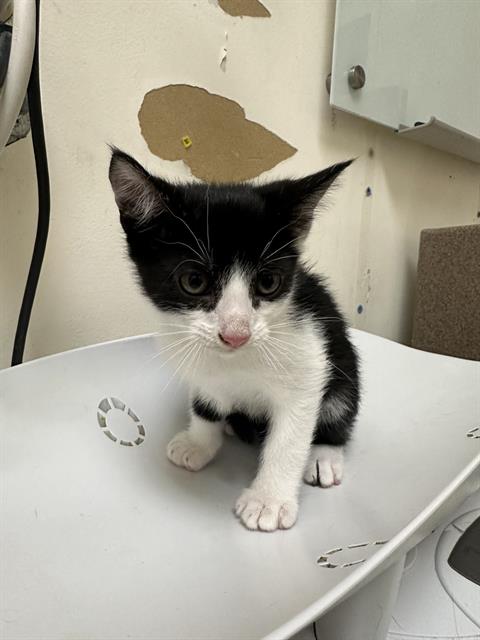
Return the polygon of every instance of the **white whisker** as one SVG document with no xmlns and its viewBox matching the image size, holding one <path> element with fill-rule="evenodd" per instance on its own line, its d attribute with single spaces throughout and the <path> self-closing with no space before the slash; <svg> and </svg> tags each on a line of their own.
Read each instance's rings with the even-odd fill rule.
<svg viewBox="0 0 480 640">
<path fill-rule="evenodd" d="M 293 329 L 297 328 L 300 321 L 291 319 L 287 321 L 276 323 L 269 325 L 271 329 L 279 327 L 290 327 Z M 320 316 L 315 319 L 323 322 L 326 321 L 342 321 L 342 318 L 339 316 Z"/>
<path fill-rule="evenodd" d="M 202 241 L 198 239 L 198 238 L 191 228 L 185 220 L 179 216 L 175 214 L 167 207 L 168 212 L 175 218 L 182 222 L 188 230 L 195 240 L 202 255 L 201 258 L 205 258 L 209 263 L 209 257 L 206 250 L 205 246 Z"/>
<path fill-rule="evenodd" d="M 192 340 L 191 336 L 181 339 L 162 348 L 152 357 L 145 363 L 145 366 L 149 364 L 154 360 L 155 360 L 166 352 L 174 348 Z M 176 354 L 174 352 L 172 359 Z M 165 361 L 168 362 L 169 360 Z M 189 345 L 184 345 L 187 346 Z"/>
<path fill-rule="evenodd" d="M 198 368 L 201 364 L 206 348 L 206 344 L 204 343 L 200 343 L 200 347 L 201 347 L 198 352 L 198 354 L 192 366 L 193 366 L 193 375 L 196 375 L 197 373 Z"/>
<path fill-rule="evenodd" d="M 270 335 L 275 336 L 287 336 L 291 338 L 293 338 L 292 333 L 291 331 L 283 331 L 274 329 L 270 331 Z"/>
<path fill-rule="evenodd" d="M 269 264 L 276 261 L 283 260 L 291 258 L 295 258 L 299 257 L 295 254 L 289 254 L 291 255 L 281 256 L 273 259 L 269 259 L 265 260 L 264 264 Z"/>
<path fill-rule="evenodd" d="M 284 336 L 288 336 L 292 337 L 292 332 L 290 331 L 285 331 L 274 329 L 272 329 L 270 333 L 273 335 L 278 336 L 276 335 Z"/>
<path fill-rule="evenodd" d="M 280 232 L 289 226 L 291 226 L 297 220 L 295 220 L 286 224 L 276 231 L 276 232 L 272 237 L 269 242 L 267 242 L 265 246 L 260 255 L 260 259 L 262 258 L 265 253 L 269 248 L 271 245 L 273 241 Z"/>
<path fill-rule="evenodd" d="M 291 353 L 293 348 L 295 353 L 301 353 L 305 351 L 305 346 L 297 343 L 293 343 L 276 337 L 270 334 L 269 339 L 282 346 L 286 348 L 289 347 L 288 351 Z"/>
<path fill-rule="evenodd" d="M 176 266 L 170 273 L 167 277 L 168 280 L 183 264 L 188 263 L 193 263 L 200 264 L 203 268 L 205 265 L 205 263 L 198 260 L 189 258 L 182 261 L 178 264 Z"/>
<path fill-rule="evenodd" d="M 200 349 L 198 350 L 194 360 L 192 363 L 192 376 L 196 376 L 197 370 L 203 356 L 204 352 L 206 348 L 205 344 L 199 343 L 200 345 Z"/>
<path fill-rule="evenodd" d="M 201 264 L 204 264 L 205 260 L 205 256 L 201 254 L 188 244 L 184 242 L 180 241 L 170 241 L 160 240 L 161 244 L 176 245 L 183 246 L 187 248 L 197 255 L 200 259 L 202 261 Z"/>
<path fill-rule="evenodd" d="M 282 338 L 278 338 L 272 334 L 275 332 L 271 332 L 270 336 L 269 334 L 269 339 L 273 340 L 279 343 L 281 343 L 290 347 L 292 347 L 295 349 L 300 348 L 298 344 L 288 341 Z"/>
<path fill-rule="evenodd" d="M 183 382 L 186 373 L 189 367 L 191 367 L 195 358 L 195 357 L 198 352 L 200 347 L 199 343 L 196 343 L 188 353 L 186 358 L 184 360 L 178 367 L 176 371 L 177 376 L 179 373 L 178 381 Z M 180 370 L 183 369 L 180 374 Z"/>
<path fill-rule="evenodd" d="M 329 362 L 330 366 L 334 367 L 336 369 L 346 377 L 349 381 L 353 383 L 353 381 L 351 377 L 346 374 L 341 368 L 336 365 L 330 360 Z"/>
<path fill-rule="evenodd" d="M 176 375 L 180 370 L 186 361 L 188 361 L 194 349 L 198 346 L 198 342 L 195 341 L 193 344 L 188 345 L 187 351 L 184 355 L 171 376 L 170 377 L 166 385 L 162 389 L 159 393 L 163 393 L 168 387 Z"/>
<path fill-rule="evenodd" d="M 270 261 L 271 256 L 275 255 L 276 254 L 286 247 L 294 243 L 297 239 L 298 238 L 294 238 L 284 244 L 283 245 L 267 255 L 264 260 L 266 261 Z"/>
<path fill-rule="evenodd" d="M 128 379 L 136 380 L 138 376 L 142 375 L 146 368 L 155 360 L 161 356 L 166 354 L 173 349 L 177 349 L 154 371 L 159 371 L 171 360 L 181 353 L 188 347 L 191 340 L 193 339 L 188 337 L 169 344 L 162 348 L 153 356 L 149 358 L 136 369 Z"/>
<path fill-rule="evenodd" d="M 268 342 L 265 346 L 270 356 L 276 364 L 285 374 L 286 376 L 290 375 L 288 370 L 281 361 L 279 357 L 271 350 L 275 346 L 272 344 L 268 345 Z M 282 357 L 284 357 L 283 354 Z"/>
<path fill-rule="evenodd" d="M 164 327 L 176 327 L 184 329 L 191 329 L 191 325 L 187 324 L 183 324 L 176 322 L 169 322 L 165 320 L 161 320 L 161 326 Z"/>
<path fill-rule="evenodd" d="M 277 373 L 278 373 L 277 369 L 271 359 L 266 349 L 264 344 L 258 344 L 259 349 L 262 354 L 263 354 L 264 360 L 269 367 L 273 369 Z"/>
<path fill-rule="evenodd" d="M 265 342 L 271 346 L 271 347 L 275 347 L 282 355 L 283 356 L 287 357 L 291 355 L 291 350 L 287 349 L 284 345 L 280 346 L 279 344 L 273 342 L 270 337 L 266 338 L 265 337 Z M 293 362 L 293 359 L 290 360 Z"/>
<path fill-rule="evenodd" d="M 285 321 L 271 324 L 270 327 L 271 328 L 277 327 L 280 326 L 289 326 L 294 327 L 295 325 L 295 321 L 292 319 Z"/>
<path fill-rule="evenodd" d="M 188 349 L 193 342 L 192 338 L 191 340 L 186 339 L 184 344 L 180 345 L 179 349 L 176 351 L 165 360 L 163 361 L 158 370 L 160 370 L 161 369 L 173 359 L 182 353 L 187 349 Z M 161 353 L 156 355 L 152 360 L 156 359 L 159 355 L 163 355 Z"/>
<path fill-rule="evenodd" d="M 183 329 L 179 331 L 168 332 L 164 332 L 160 333 L 161 332 L 156 332 L 154 335 L 157 337 L 162 337 L 175 335 L 184 334 L 191 334 L 191 331 L 184 329 Z"/>
</svg>

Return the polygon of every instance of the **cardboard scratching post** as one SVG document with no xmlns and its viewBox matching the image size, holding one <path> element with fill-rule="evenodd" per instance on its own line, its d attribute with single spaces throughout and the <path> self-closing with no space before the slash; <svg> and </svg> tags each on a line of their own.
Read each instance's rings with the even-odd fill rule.
<svg viewBox="0 0 480 640">
<path fill-rule="evenodd" d="M 480 225 L 463 226 L 423 230 L 421 234 L 418 267 L 416 301 L 412 345 L 418 349 L 473 360 L 480 360 Z"/>
</svg>

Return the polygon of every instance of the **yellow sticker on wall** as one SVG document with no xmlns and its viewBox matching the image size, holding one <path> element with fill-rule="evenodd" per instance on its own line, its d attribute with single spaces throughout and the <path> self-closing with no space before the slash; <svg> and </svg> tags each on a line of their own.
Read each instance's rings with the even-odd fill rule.
<svg viewBox="0 0 480 640">
<path fill-rule="evenodd" d="M 186 136 L 182 137 L 182 143 L 184 147 L 185 148 L 187 149 L 192 146 L 192 141 L 190 137 L 189 136 Z"/>
</svg>

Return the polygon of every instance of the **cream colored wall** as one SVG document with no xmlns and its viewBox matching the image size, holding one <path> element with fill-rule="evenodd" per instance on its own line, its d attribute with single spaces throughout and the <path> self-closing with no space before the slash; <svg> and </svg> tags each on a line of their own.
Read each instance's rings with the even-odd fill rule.
<svg viewBox="0 0 480 640">
<path fill-rule="evenodd" d="M 308 243 L 309 258 L 328 276 L 342 306 L 355 326 L 398 340 L 409 341 L 419 230 L 428 227 L 478 222 L 480 170 L 477 164 L 394 137 L 393 133 L 367 122 L 330 109 L 324 83 L 330 65 L 334 15 L 334 1 L 264 0 L 273 15 L 270 19 L 232 18 L 221 11 L 212 0 L 43 0 L 41 76 L 52 194 L 51 229 L 46 258 L 32 319 L 26 355 L 28 359 L 86 344 L 156 330 L 157 313 L 140 294 L 133 281 L 107 177 L 108 155 L 106 143 L 113 143 L 131 153 L 150 168 L 171 176 L 188 175 L 182 164 L 163 162 L 149 153 L 138 129 L 137 113 L 145 91 L 173 82 L 191 83 L 240 102 L 248 115 L 298 148 L 298 154 L 272 171 L 271 175 L 299 175 L 348 157 L 359 156 L 330 202 L 330 208 L 319 215 Z M 35 222 L 34 174 L 29 139 L 9 147 L 0 157 L 0 322 L 1 340 L 0 366 L 7 366 L 30 254 Z M 228 56 L 226 73 L 219 68 L 219 52 L 228 31 Z M 372 197 L 364 195 L 367 185 L 372 188 Z M 356 310 L 359 303 L 365 307 L 361 316 Z"/>
</svg>

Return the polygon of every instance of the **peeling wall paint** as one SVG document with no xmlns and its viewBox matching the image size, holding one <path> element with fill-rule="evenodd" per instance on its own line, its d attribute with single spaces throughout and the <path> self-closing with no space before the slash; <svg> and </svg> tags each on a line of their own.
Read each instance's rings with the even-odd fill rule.
<svg viewBox="0 0 480 640">
<path fill-rule="evenodd" d="M 222 71 L 226 72 L 227 63 L 228 49 L 228 33 L 229 32 L 225 31 L 225 42 L 223 46 L 221 47 L 219 57 L 219 65 Z"/>
<path fill-rule="evenodd" d="M 236 17 L 242 17 L 244 16 L 262 18 L 270 17 L 271 15 L 268 9 L 258 0 L 218 0 L 218 4 L 221 9 L 230 15 Z"/>
<path fill-rule="evenodd" d="M 244 110 L 237 102 L 216 94 L 212 94 L 203 88 L 186 85 L 169 85 L 148 92 L 145 96 L 138 115 L 142 134 L 151 152 L 163 159 L 172 161 L 183 160 L 189 167 L 193 175 L 206 181 L 227 182 L 242 181 L 256 177 L 296 153 L 296 149 L 276 135 L 257 123 L 247 119 Z M 186 136 L 190 142 L 187 147 L 182 141 Z"/>
</svg>

